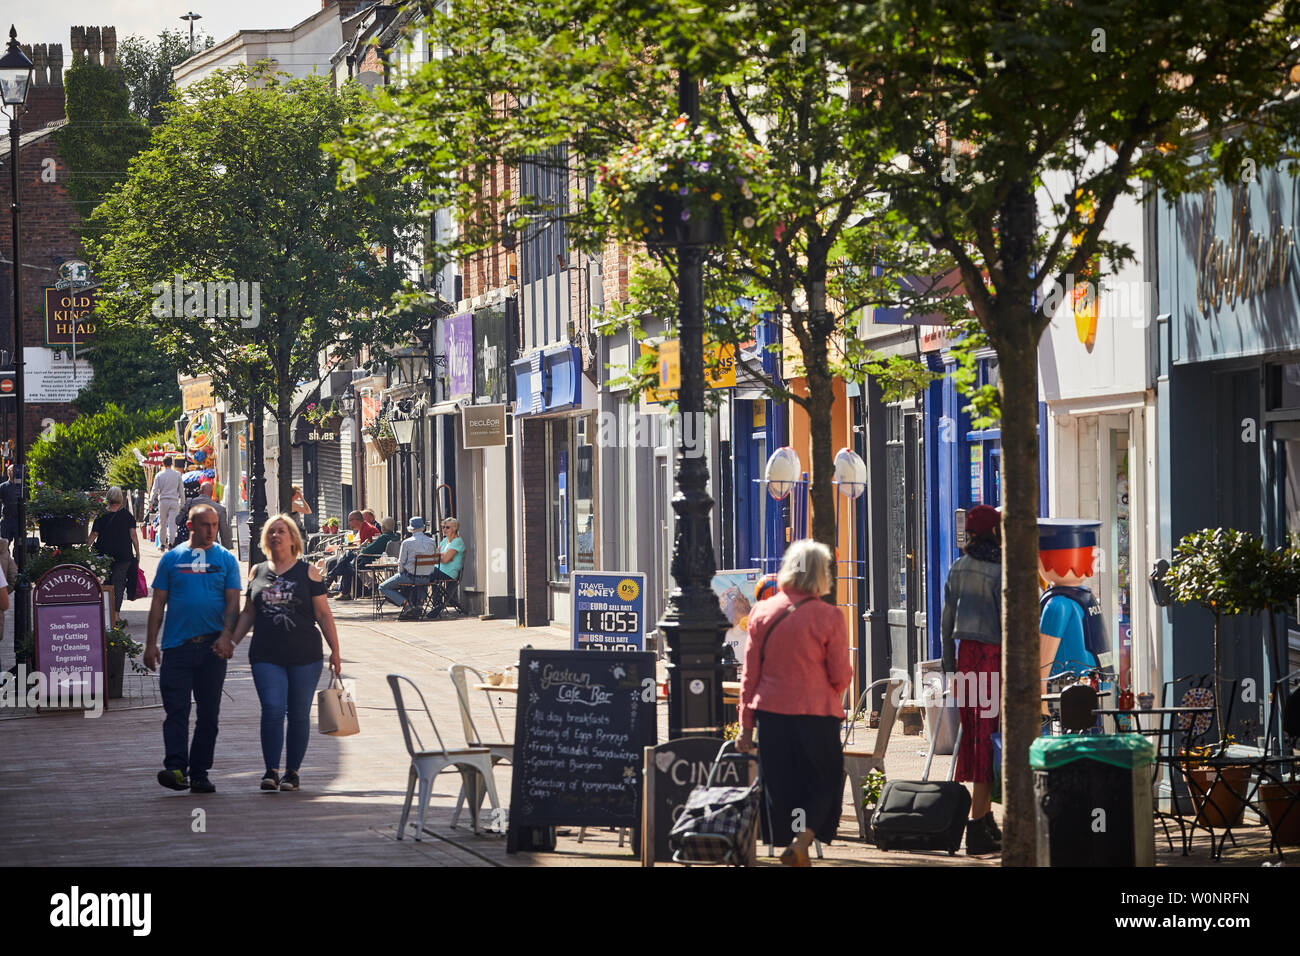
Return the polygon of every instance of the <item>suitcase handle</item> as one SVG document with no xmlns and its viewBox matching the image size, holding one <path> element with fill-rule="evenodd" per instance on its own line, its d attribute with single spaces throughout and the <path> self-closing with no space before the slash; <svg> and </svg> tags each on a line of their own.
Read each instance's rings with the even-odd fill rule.
<svg viewBox="0 0 1300 956">
<path fill-rule="evenodd" d="M 705 784 L 705 788 L 714 786 L 714 777 L 724 760 L 752 761 L 758 765 L 757 757 L 752 753 L 741 753 L 735 750 L 735 740 L 728 740 L 720 747 Z"/>
</svg>

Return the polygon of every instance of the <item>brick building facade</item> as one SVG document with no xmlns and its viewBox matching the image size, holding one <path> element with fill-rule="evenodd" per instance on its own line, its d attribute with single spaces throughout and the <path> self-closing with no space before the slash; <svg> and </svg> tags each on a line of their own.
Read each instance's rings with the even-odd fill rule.
<svg viewBox="0 0 1300 956">
<path fill-rule="evenodd" d="M 85 257 L 77 232 L 83 215 L 68 195 L 67 182 L 71 171 L 59 151 L 54 133 L 66 123 L 63 77 L 64 55 L 61 43 L 24 46 L 35 67 L 34 83 L 22 116 L 18 167 L 22 268 L 22 329 L 25 349 L 39 348 L 45 345 L 45 288 L 55 285 L 60 264 L 69 259 Z M 14 352 L 13 278 L 11 217 L 3 216 L 0 225 L 0 349 Z M 116 35 L 114 27 L 72 27 L 70 35 L 73 58 L 88 57 L 104 65 L 113 66 L 116 49 Z M 48 422 L 68 423 L 77 416 L 71 403 L 27 403 L 25 410 L 25 438 L 29 449 Z M 15 406 L 11 399 L 0 405 L 0 440 L 11 444 L 16 438 Z M 6 168 L 0 176 L 0 207 L 9 208 L 11 201 L 11 171 Z M 10 160 L 9 141 L 5 141 L 2 162 L 7 167 Z"/>
</svg>

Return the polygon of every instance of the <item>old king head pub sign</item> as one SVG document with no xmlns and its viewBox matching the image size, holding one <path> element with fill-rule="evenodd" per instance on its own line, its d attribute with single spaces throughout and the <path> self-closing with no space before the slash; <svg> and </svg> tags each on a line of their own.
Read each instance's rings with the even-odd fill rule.
<svg viewBox="0 0 1300 956">
<path fill-rule="evenodd" d="M 92 707 L 103 698 L 107 662 L 103 589 L 97 576 L 83 567 L 69 564 L 56 566 L 41 577 L 34 588 L 34 648 L 36 673 L 43 676 L 46 692 L 46 705 L 52 707 Z"/>
<path fill-rule="evenodd" d="M 95 295 L 92 289 L 81 290 L 52 288 L 45 288 L 46 324 L 46 345 L 51 346 L 66 346 L 86 344 L 94 340 L 96 330 L 96 321 L 94 315 Z"/>
</svg>

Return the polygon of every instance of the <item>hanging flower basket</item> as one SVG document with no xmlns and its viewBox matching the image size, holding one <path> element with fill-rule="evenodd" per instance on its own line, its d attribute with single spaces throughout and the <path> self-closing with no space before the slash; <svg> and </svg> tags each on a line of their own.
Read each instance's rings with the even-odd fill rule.
<svg viewBox="0 0 1300 956">
<path fill-rule="evenodd" d="M 760 174 L 765 157 L 762 149 L 737 134 L 718 132 L 691 125 L 684 115 L 646 130 L 632 148 L 598 169 L 597 188 L 592 197 L 598 208 L 605 208 L 629 236 L 654 248 L 677 244 L 706 245 L 722 243 L 732 233 L 759 229 L 759 210 L 752 186 Z"/>
<path fill-rule="evenodd" d="M 373 438 L 373 445 L 382 462 L 387 461 L 397 453 L 399 446 L 395 438 L 391 437 Z"/>
<path fill-rule="evenodd" d="M 89 533 L 86 518 L 70 515 L 38 519 L 38 526 L 42 545 L 55 546 L 63 546 L 83 544 L 88 540 Z"/>
</svg>

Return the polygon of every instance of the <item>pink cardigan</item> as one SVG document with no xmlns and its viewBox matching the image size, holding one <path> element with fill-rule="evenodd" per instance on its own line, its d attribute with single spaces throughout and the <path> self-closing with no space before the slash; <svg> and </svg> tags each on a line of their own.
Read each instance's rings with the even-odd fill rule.
<svg viewBox="0 0 1300 956">
<path fill-rule="evenodd" d="M 741 675 L 740 714 L 742 729 L 753 729 L 756 710 L 795 715 L 844 716 L 842 697 L 852 678 L 848 638 L 842 610 L 810 595 L 795 591 L 781 591 L 776 595 L 757 604 L 749 615 L 749 636 Z M 786 613 L 786 608 L 806 600 L 773 634 L 773 642 L 760 665 L 760 656 L 769 632 Z"/>
</svg>

